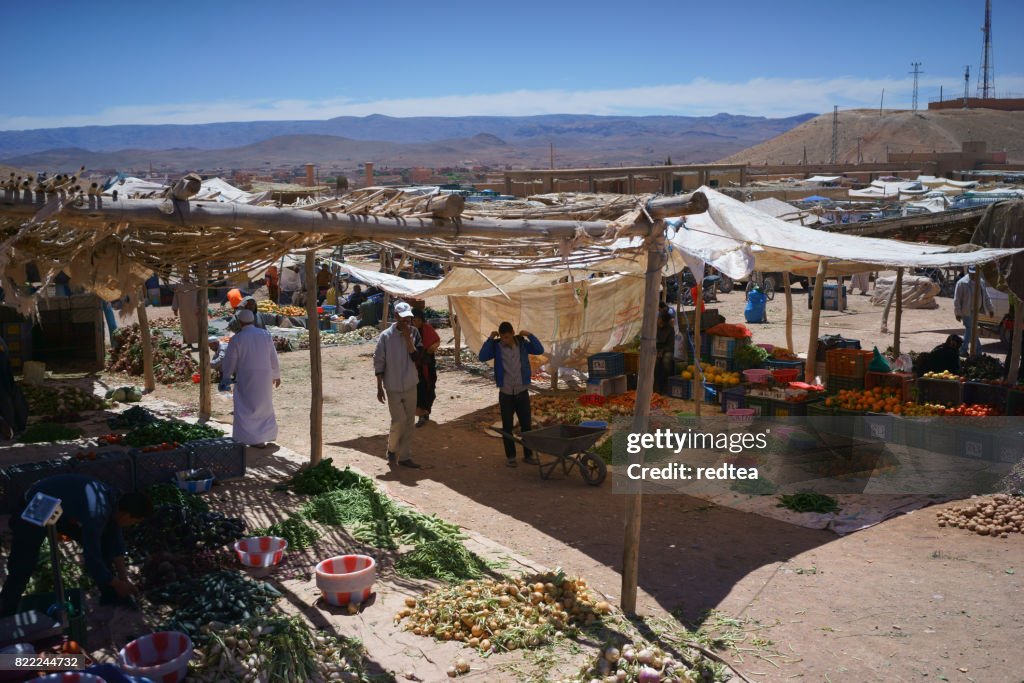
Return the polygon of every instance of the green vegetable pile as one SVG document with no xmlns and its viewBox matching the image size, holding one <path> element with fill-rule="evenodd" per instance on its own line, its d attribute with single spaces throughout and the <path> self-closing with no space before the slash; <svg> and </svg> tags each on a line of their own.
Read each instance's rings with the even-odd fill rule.
<svg viewBox="0 0 1024 683">
<path fill-rule="evenodd" d="M 813 492 L 801 492 L 791 495 L 783 495 L 779 497 L 780 502 L 776 507 L 783 507 L 798 512 L 807 512 L 824 513 L 839 512 L 840 508 L 836 499 L 826 495 Z"/>
<path fill-rule="evenodd" d="M 213 621 L 228 624 L 236 624 L 266 611 L 281 597 L 281 593 L 267 583 L 254 581 L 235 571 L 217 571 L 197 578 L 172 583 L 150 592 L 148 596 L 154 603 L 170 605 L 174 608 L 173 615 L 160 629 L 182 631 L 195 638 L 201 635 L 201 626 Z"/>
<path fill-rule="evenodd" d="M 17 439 L 18 443 L 44 443 L 75 440 L 83 434 L 82 430 L 50 422 L 41 422 L 30 425 Z"/>
<path fill-rule="evenodd" d="M 69 386 L 51 387 L 22 384 L 21 388 L 29 405 L 29 414 L 39 416 L 68 414 L 81 411 L 100 410 L 109 406 L 103 399 L 74 387 Z"/>
<path fill-rule="evenodd" d="M 477 555 L 466 549 L 462 542 L 450 538 L 420 543 L 415 549 L 397 560 L 394 567 L 398 574 L 412 578 L 437 578 L 451 582 L 480 578 L 491 569 L 489 565 Z"/>
<path fill-rule="evenodd" d="M 133 527 L 125 535 L 129 551 L 134 557 L 144 558 L 153 553 L 162 552 L 178 554 L 224 547 L 245 536 L 246 524 L 243 519 L 227 517 L 220 513 L 202 511 L 174 504 L 164 504 L 156 508 L 151 516 Z"/>
<path fill-rule="evenodd" d="M 136 429 L 161 420 L 158 417 L 146 408 L 139 406 L 134 406 L 125 411 L 108 419 L 107 422 L 108 426 L 113 429 Z"/>
<path fill-rule="evenodd" d="M 192 661 L 189 679 L 207 683 L 258 681 L 304 681 L 317 682 L 330 680 L 359 681 L 371 680 L 364 672 L 365 649 L 359 641 L 315 632 L 299 617 L 273 616 L 265 619 L 253 619 L 226 629 L 202 627 L 200 637 L 206 640 L 205 646 L 195 652 L 199 661 Z"/>
<path fill-rule="evenodd" d="M 753 344 L 747 344 L 742 346 L 737 347 L 734 352 L 734 363 L 736 370 L 741 370 L 759 368 L 768 360 L 770 354 L 765 349 Z"/>
<path fill-rule="evenodd" d="M 200 512 L 209 512 L 209 506 L 205 499 L 200 496 L 189 494 L 173 484 L 157 484 L 150 487 L 147 492 L 151 497 L 154 507 L 159 507 L 163 505 L 171 505 L 191 509 Z"/>
<path fill-rule="evenodd" d="M 975 358 L 967 358 L 961 361 L 960 375 L 970 381 L 987 382 L 1004 380 L 1007 375 L 1007 367 L 999 360 L 989 355 L 982 354 Z"/>
<path fill-rule="evenodd" d="M 304 494 L 316 495 L 337 489 L 351 486 L 359 479 L 359 475 L 349 469 L 340 470 L 334 466 L 330 458 L 325 458 L 314 466 L 302 469 L 292 477 L 286 488 L 290 488 L 297 493 Z"/>
<path fill-rule="evenodd" d="M 201 424 L 192 424 L 178 421 L 164 420 L 139 427 L 128 433 L 124 439 L 127 444 L 138 447 L 164 443 L 184 443 L 200 439 L 214 438 L 224 436 L 221 430 Z"/>
<path fill-rule="evenodd" d="M 289 550 L 302 550 L 311 546 L 322 536 L 319 531 L 310 525 L 300 516 L 292 516 L 285 520 L 274 524 L 266 528 L 252 531 L 254 536 L 273 536 L 283 538 L 287 541 Z"/>
<path fill-rule="evenodd" d="M 198 365 L 188 349 L 178 342 L 156 330 L 151 335 L 151 342 L 154 352 L 153 358 L 154 374 L 157 381 L 166 384 L 190 382 L 193 374 L 198 371 Z M 137 323 L 129 327 L 122 327 L 115 331 L 113 344 L 109 354 L 106 367 L 107 371 L 137 376 L 143 376 L 143 350 L 139 325 Z"/>
</svg>

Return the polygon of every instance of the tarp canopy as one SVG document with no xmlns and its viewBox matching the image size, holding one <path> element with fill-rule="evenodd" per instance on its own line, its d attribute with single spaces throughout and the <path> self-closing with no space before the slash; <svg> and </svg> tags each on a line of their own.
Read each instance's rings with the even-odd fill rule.
<svg viewBox="0 0 1024 683">
<path fill-rule="evenodd" d="M 235 187 L 220 177 L 203 180 L 200 191 L 191 199 L 196 200 L 214 201 L 222 203 L 234 203 L 249 204 L 259 200 L 264 195 L 250 193 Z M 115 190 L 122 198 L 155 198 L 160 196 L 169 188 L 165 183 L 130 176 L 118 179 L 103 193 L 109 197 Z"/>
<path fill-rule="evenodd" d="M 806 179 L 802 182 L 806 184 L 817 183 L 834 183 L 839 181 L 843 176 L 825 176 L 817 175 Z"/>
<path fill-rule="evenodd" d="M 922 195 L 931 190 L 918 181 L 906 181 L 888 182 L 881 180 L 874 180 L 869 187 L 859 190 L 849 190 L 848 194 L 852 197 L 866 197 L 875 198 L 898 197 L 902 195 Z"/>
<path fill-rule="evenodd" d="M 680 228 L 671 239 L 674 248 L 696 258 L 700 258 L 733 278 L 743 278 L 749 274 L 748 267 L 761 271 L 788 271 L 803 275 L 814 275 L 819 260 L 827 261 L 829 274 L 851 274 L 864 271 L 901 267 L 957 267 L 994 261 L 1018 253 L 1019 249 L 980 249 L 968 251 L 946 246 L 902 242 L 893 240 L 823 232 L 776 219 L 710 188 L 704 186 L 701 191 L 708 197 L 709 212 L 674 221 Z"/>
</svg>

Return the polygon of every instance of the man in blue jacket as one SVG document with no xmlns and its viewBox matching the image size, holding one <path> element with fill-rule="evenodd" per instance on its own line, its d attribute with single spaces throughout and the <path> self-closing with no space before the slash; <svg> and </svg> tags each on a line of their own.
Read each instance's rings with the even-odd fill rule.
<svg viewBox="0 0 1024 683">
<path fill-rule="evenodd" d="M 521 432 L 529 431 L 531 427 L 529 388 L 531 381 L 531 368 L 528 355 L 540 355 L 544 353 L 543 344 L 533 335 L 523 329 L 516 335 L 511 322 L 501 322 L 497 331 L 493 331 L 484 343 L 479 355 L 480 361 L 485 362 L 493 359 L 496 383 L 499 388 L 499 403 L 504 434 L 503 439 L 508 466 L 513 468 L 517 465 L 515 442 L 511 435 L 513 428 L 513 416 L 518 417 Z M 534 465 L 538 462 L 530 449 L 524 447 L 524 462 Z"/>
</svg>

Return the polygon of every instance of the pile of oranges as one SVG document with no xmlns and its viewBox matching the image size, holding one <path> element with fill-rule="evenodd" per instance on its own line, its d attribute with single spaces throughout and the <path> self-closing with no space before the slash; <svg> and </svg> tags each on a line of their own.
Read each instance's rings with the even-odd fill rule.
<svg viewBox="0 0 1024 683">
<path fill-rule="evenodd" d="M 879 386 L 872 389 L 860 390 L 842 390 L 836 396 L 826 399 L 825 406 L 854 411 L 858 411 L 900 414 L 903 412 L 903 403 L 899 395 L 890 387 Z"/>
</svg>

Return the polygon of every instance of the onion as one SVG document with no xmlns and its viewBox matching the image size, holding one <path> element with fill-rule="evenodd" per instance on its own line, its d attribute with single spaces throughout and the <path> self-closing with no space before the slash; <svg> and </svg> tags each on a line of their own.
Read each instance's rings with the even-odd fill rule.
<svg viewBox="0 0 1024 683">
<path fill-rule="evenodd" d="M 637 652 L 636 659 L 639 663 L 643 665 L 647 665 L 651 664 L 655 654 L 653 650 L 649 648 L 645 648 Z"/>
<path fill-rule="evenodd" d="M 458 674 L 462 674 L 466 673 L 470 671 L 470 664 L 463 658 L 461 657 L 455 660 L 455 668 Z"/>
<path fill-rule="evenodd" d="M 638 683 L 660 683 L 661 679 L 661 675 L 659 671 L 643 665 L 640 670 L 638 676 Z"/>
<path fill-rule="evenodd" d="M 628 645 L 622 649 L 621 653 L 621 657 L 627 661 L 627 662 L 632 663 L 636 661 L 636 654 L 634 648 Z"/>
</svg>

